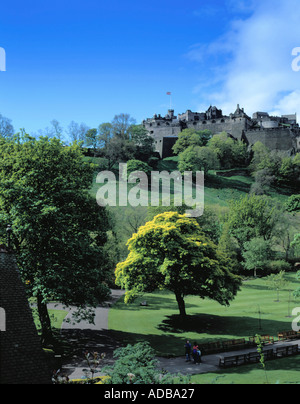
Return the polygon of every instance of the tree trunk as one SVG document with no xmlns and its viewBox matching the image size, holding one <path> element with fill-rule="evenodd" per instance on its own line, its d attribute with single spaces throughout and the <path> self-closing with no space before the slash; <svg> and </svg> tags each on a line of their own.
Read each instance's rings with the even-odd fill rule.
<svg viewBox="0 0 300 404">
<path fill-rule="evenodd" d="M 176 292 L 178 293 L 175 293 L 176 299 L 178 304 L 179 312 L 181 316 L 186 316 L 185 304 L 182 294 L 180 292 Z"/>
<path fill-rule="evenodd" d="M 38 293 L 37 298 L 37 304 L 39 317 L 41 325 L 42 333 L 42 341 L 43 343 L 52 342 L 53 338 L 52 330 L 51 327 L 51 323 L 46 303 L 43 302 L 42 294 Z"/>
</svg>

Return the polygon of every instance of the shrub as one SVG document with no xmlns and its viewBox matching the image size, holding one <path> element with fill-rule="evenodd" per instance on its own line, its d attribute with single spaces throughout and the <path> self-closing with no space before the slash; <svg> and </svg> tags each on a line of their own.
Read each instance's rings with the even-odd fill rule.
<svg viewBox="0 0 300 404">
<path fill-rule="evenodd" d="M 291 270 L 291 265 L 287 262 L 283 260 L 271 260 L 273 261 L 268 261 L 266 268 L 270 273 L 278 273 L 282 271 L 283 271 L 287 272 Z"/>
<path fill-rule="evenodd" d="M 189 378 L 179 375 L 172 375 L 168 374 L 160 375 L 157 368 L 158 361 L 155 358 L 155 351 L 150 346 L 148 342 L 141 342 L 134 345 L 127 345 L 127 347 L 117 349 L 114 353 L 114 357 L 116 360 L 113 367 L 107 367 L 102 370 L 110 377 L 105 380 L 105 384 L 167 384 L 175 382 L 178 384 L 187 383 Z"/>
</svg>

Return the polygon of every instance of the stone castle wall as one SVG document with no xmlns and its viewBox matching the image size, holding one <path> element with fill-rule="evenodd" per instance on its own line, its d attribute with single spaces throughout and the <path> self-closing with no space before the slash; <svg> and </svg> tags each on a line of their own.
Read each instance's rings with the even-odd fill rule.
<svg viewBox="0 0 300 404">
<path fill-rule="evenodd" d="M 172 155 L 172 146 L 175 142 L 178 135 L 182 130 L 191 128 L 198 131 L 207 129 L 214 134 L 224 132 L 236 139 L 246 141 L 250 146 L 259 141 L 271 150 L 281 150 L 286 152 L 293 153 L 300 151 L 300 132 L 298 124 L 296 122 L 296 115 L 292 115 L 279 117 L 271 117 L 267 113 L 259 112 L 255 113 L 252 118 L 245 114 L 244 109 L 240 109 L 238 104 L 236 112 L 225 117 L 216 107 L 211 107 L 204 113 L 197 113 L 187 110 L 186 113 L 175 116 L 173 110 L 169 110 L 167 115 L 163 117 L 155 115 L 154 117 L 143 121 L 143 126 L 154 139 L 156 149 L 162 158 Z"/>
<path fill-rule="evenodd" d="M 271 150 L 290 152 L 293 149 L 297 149 L 297 144 L 296 139 L 291 133 L 290 129 L 284 128 L 274 128 L 272 129 L 256 129 L 248 130 L 245 134 L 247 140 L 249 145 L 253 145 L 258 141 L 262 142 L 265 146 Z"/>
</svg>

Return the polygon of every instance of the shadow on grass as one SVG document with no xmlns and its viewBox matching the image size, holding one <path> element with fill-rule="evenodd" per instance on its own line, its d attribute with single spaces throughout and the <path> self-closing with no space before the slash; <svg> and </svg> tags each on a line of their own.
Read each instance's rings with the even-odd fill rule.
<svg viewBox="0 0 300 404">
<path fill-rule="evenodd" d="M 247 284 L 245 281 L 243 284 L 243 288 L 253 289 L 258 290 L 266 290 L 270 291 L 270 287 L 269 289 L 268 285 L 263 285 Z"/>
<path fill-rule="evenodd" d="M 78 329 L 66 330 L 62 330 L 59 336 L 59 341 L 56 347 L 55 352 L 63 355 L 68 363 L 69 358 L 77 357 L 79 362 L 84 358 L 84 351 L 106 353 L 108 358 L 112 358 L 115 349 L 129 344 L 133 345 L 139 342 L 147 341 L 155 350 L 158 356 L 173 357 L 184 356 L 184 344 L 186 339 L 195 340 L 201 345 L 208 342 L 217 341 L 235 338 L 246 338 L 258 334 L 263 335 L 267 334 L 276 336 L 279 331 L 289 330 L 288 323 L 281 321 L 262 320 L 260 329 L 259 319 L 246 317 L 223 317 L 205 314 L 188 316 L 184 320 L 178 315 L 167 316 L 157 328 L 162 332 L 160 334 L 148 333 L 149 334 L 140 333 L 135 329 L 126 332 L 119 330 L 84 330 Z"/>
<path fill-rule="evenodd" d="M 206 181 L 205 185 L 207 188 L 222 189 L 235 189 L 242 192 L 249 193 L 251 186 L 252 185 L 247 183 L 239 180 L 227 178 L 219 176 L 212 175 L 208 175 Z"/>
<path fill-rule="evenodd" d="M 156 310 L 172 309 L 178 312 L 178 306 L 174 298 L 174 295 L 170 293 L 168 296 L 165 291 L 163 295 L 159 295 L 155 294 L 156 295 L 147 294 L 145 297 L 141 296 L 136 299 L 133 303 L 124 304 L 124 297 L 120 298 L 119 301 L 112 307 L 119 311 L 123 310 L 126 311 L 137 311 L 144 310 L 145 312 L 149 310 L 153 310 L 158 311 Z M 199 305 L 188 303 L 186 303 L 186 308 L 200 307 Z M 146 301 L 147 305 L 142 307 L 141 303 Z"/>
<path fill-rule="evenodd" d="M 216 336 L 232 335 L 238 338 L 254 336 L 256 334 L 267 334 L 277 336 L 278 332 L 283 331 L 289 328 L 287 323 L 283 321 L 278 321 L 254 318 L 250 317 L 220 316 L 208 314 L 201 314 L 197 315 L 191 315 L 184 318 L 178 315 L 167 316 L 165 320 L 160 324 L 158 325 L 158 329 L 163 332 L 170 333 L 197 333 L 201 339 L 201 334 L 211 334 L 213 338 L 205 337 L 205 342 L 216 340 Z"/>
</svg>

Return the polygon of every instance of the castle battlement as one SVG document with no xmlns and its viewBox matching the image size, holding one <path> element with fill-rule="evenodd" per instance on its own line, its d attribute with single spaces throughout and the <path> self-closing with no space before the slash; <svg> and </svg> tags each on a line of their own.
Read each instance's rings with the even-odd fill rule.
<svg viewBox="0 0 300 404">
<path fill-rule="evenodd" d="M 296 114 L 277 116 L 271 116 L 266 112 L 257 112 L 253 114 L 252 118 L 245 113 L 244 108 L 240 108 L 238 103 L 235 112 L 224 116 L 222 110 L 214 106 L 210 106 L 206 112 L 193 112 L 189 110 L 176 116 L 173 109 L 169 109 L 167 114 L 163 117 L 159 114 L 146 119 L 142 123 L 143 126 L 154 139 L 156 148 L 162 158 L 167 157 L 172 155 L 172 146 L 176 142 L 178 135 L 182 130 L 192 128 L 196 131 L 205 129 L 209 130 L 214 134 L 225 132 L 234 139 L 245 141 L 250 145 L 259 140 L 271 149 L 288 151 L 291 154 L 299 151 L 299 141 L 294 140 L 300 136 L 300 131 Z M 254 133 L 261 133 L 261 139 L 256 140 Z"/>
</svg>

